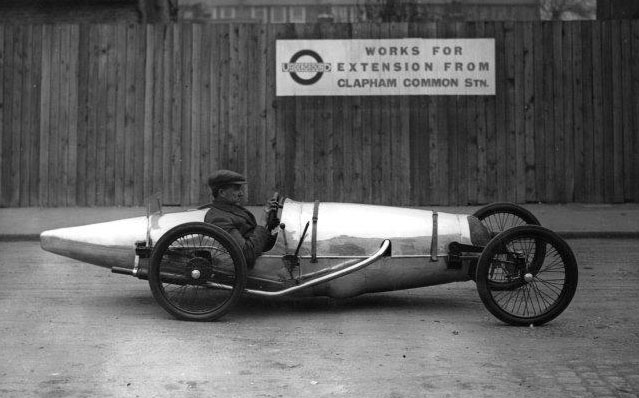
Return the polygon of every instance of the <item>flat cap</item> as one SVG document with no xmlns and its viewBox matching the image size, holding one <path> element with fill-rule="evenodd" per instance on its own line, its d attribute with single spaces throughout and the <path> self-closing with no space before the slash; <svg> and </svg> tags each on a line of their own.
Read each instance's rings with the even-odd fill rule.
<svg viewBox="0 0 639 398">
<path fill-rule="evenodd" d="M 222 169 L 217 171 L 211 175 L 208 179 L 208 185 L 211 187 L 224 185 L 229 184 L 248 184 L 244 176 L 240 174 L 230 170 L 226 170 Z"/>
</svg>

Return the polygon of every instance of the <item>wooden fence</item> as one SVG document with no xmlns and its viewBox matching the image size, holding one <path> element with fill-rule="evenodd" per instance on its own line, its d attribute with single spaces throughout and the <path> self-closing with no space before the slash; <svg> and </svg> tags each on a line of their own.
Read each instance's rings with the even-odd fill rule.
<svg viewBox="0 0 639 398">
<path fill-rule="evenodd" d="M 162 190 L 165 202 L 191 205 L 207 201 L 206 175 L 217 168 L 229 168 L 246 173 L 249 179 L 249 203 L 262 203 L 275 189 L 299 200 L 323 200 L 408 205 L 476 204 L 499 200 L 521 202 L 639 202 L 639 21 L 588 21 L 584 22 L 478 22 L 472 23 L 265 25 L 250 24 L 102 25 L 0 25 L 0 206 L 130 206 L 143 204 L 146 196 Z M 495 37 L 497 96 L 311 97 L 275 97 L 275 39 L 306 38 L 402 38 L 407 37 Z"/>
</svg>

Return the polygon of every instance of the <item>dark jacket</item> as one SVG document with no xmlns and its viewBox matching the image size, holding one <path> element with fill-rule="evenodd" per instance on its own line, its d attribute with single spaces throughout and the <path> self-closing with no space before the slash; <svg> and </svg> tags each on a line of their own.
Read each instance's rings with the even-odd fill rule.
<svg viewBox="0 0 639 398">
<path fill-rule="evenodd" d="M 238 244 L 242 250 L 249 267 L 253 267 L 256 259 L 264 251 L 271 247 L 273 242 L 274 238 L 265 227 L 257 225 L 255 218 L 250 211 L 240 206 L 228 203 L 214 201 L 205 207 L 211 207 L 206 214 L 204 221 L 215 225 L 221 228 L 230 234 Z"/>
</svg>

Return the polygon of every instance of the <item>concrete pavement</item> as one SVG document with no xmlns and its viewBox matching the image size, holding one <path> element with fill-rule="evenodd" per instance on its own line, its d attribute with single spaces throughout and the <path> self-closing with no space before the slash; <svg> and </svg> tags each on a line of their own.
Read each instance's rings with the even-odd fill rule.
<svg viewBox="0 0 639 398">
<path fill-rule="evenodd" d="M 639 238 L 639 204 L 526 204 L 522 206 L 529 210 L 540 220 L 541 224 L 567 238 L 591 238 L 600 237 L 623 238 Z M 29 207 L 27 208 L 0 208 L 0 240 L 38 240 L 40 232 L 51 229 L 89 224 L 146 215 L 145 207 L 83 207 L 43 208 Z M 433 206 L 424 208 L 446 212 L 471 214 L 482 206 Z M 165 207 L 164 212 L 174 212 L 186 209 L 179 207 Z M 261 210 L 260 206 L 248 206 L 257 215 Z"/>
</svg>

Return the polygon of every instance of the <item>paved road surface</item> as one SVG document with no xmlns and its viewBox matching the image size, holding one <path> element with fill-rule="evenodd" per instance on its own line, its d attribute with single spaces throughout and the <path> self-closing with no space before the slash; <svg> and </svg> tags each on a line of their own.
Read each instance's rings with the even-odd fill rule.
<svg viewBox="0 0 639 398">
<path fill-rule="evenodd" d="M 0 242 L 0 357 L 0 396 L 7 397 L 281 397 L 481 397 L 607 397 L 637 397 L 639 391 L 639 245 L 636 240 L 570 240 L 580 264 L 580 285 L 574 300 L 565 313 L 543 328 L 511 328 L 494 319 L 482 306 L 472 282 L 366 296 L 340 301 L 322 298 L 298 301 L 289 299 L 267 300 L 244 298 L 240 306 L 218 323 L 188 323 L 174 320 L 155 303 L 145 282 L 44 252 L 35 242 Z"/>
</svg>

